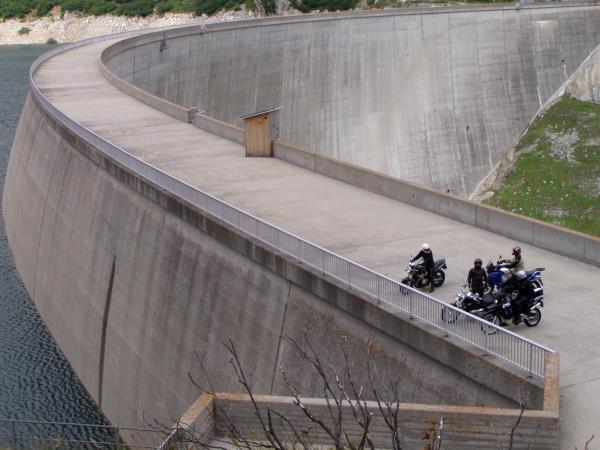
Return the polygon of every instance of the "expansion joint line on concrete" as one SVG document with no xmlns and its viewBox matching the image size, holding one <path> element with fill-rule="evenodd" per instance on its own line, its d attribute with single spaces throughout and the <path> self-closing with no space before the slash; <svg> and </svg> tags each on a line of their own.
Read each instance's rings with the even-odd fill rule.
<svg viewBox="0 0 600 450">
<path fill-rule="evenodd" d="M 276 355 L 275 360 L 275 366 L 273 371 L 273 375 L 271 384 L 270 393 L 273 394 L 274 385 L 275 379 L 277 372 L 277 368 L 279 361 L 279 356 L 282 343 L 283 335 L 283 331 L 285 326 L 286 320 L 287 309 L 290 297 L 291 296 L 292 282 L 288 280 L 288 290 L 285 301 L 283 314 L 279 336 Z"/>
<path fill-rule="evenodd" d="M 99 362 L 98 389 L 98 404 L 100 408 L 102 405 L 102 398 L 103 378 L 104 372 L 105 352 L 108 318 L 110 310 L 110 305 L 112 294 L 116 263 L 116 255 L 115 255 L 112 262 L 107 290 L 102 324 L 101 343 Z"/>
</svg>

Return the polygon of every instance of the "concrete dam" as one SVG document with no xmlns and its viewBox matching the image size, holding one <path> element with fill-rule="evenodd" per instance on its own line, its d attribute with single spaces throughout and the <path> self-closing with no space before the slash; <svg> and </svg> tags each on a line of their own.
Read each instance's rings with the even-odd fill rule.
<svg viewBox="0 0 600 450">
<path fill-rule="evenodd" d="M 111 59 L 109 66 L 116 74 L 143 89 L 182 105 L 201 108 L 210 116 L 239 126 L 241 114 L 281 106 L 280 131 L 281 139 L 363 167 L 466 197 L 512 146 L 536 112 L 598 44 L 599 12 L 585 7 L 568 13 L 546 8 L 517 10 L 508 8 L 486 11 L 447 12 L 443 9 L 425 14 L 378 14 L 332 21 L 315 19 L 304 23 L 272 23 L 267 29 L 252 27 L 169 39 L 168 51 L 156 52 L 157 44 L 136 46 Z"/>
<path fill-rule="evenodd" d="M 7 234 L 18 272 L 51 333 L 93 398 L 113 424 L 141 425 L 149 417 L 167 421 L 180 416 L 199 394 L 187 374 L 203 381 L 201 362 L 216 391 L 240 391 L 229 369 L 222 343 L 233 339 L 259 393 L 288 395 L 278 367 L 287 367 L 306 395 L 320 396 L 322 388 L 283 337 L 301 338 L 306 328 L 322 354 L 330 355 L 332 341 L 342 334 L 357 351 L 356 374 L 365 377 L 364 354 L 367 350 L 384 374 L 402 374 L 402 401 L 415 404 L 450 406 L 484 421 L 501 411 L 514 410 L 525 395 L 532 410 L 526 425 L 535 440 L 530 448 L 553 448 L 580 445 L 581 436 L 594 434 L 600 407 L 585 401 L 600 390 L 599 346 L 589 339 L 597 330 L 600 306 L 588 301 L 599 292 L 591 281 L 600 276 L 600 240 L 476 204 L 369 170 L 413 166 L 404 178 L 440 187 L 414 175 L 436 172 L 464 195 L 502 154 L 494 139 L 509 145 L 542 103 L 600 42 L 600 7 L 575 5 L 555 7 L 456 9 L 422 13 L 400 12 L 337 14 L 228 23 L 98 39 L 48 54 L 32 67 L 31 93 L 25 105 L 13 145 L 3 202 Z M 542 326 L 485 336 L 477 322 L 441 323 L 440 301 L 397 287 L 406 260 L 425 241 L 449 262 L 446 283 L 435 297 L 451 301 L 474 257 L 507 253 L 516 241 L 524 247 L 529 265 L 551 267 L 544 275 L 548 302 Z M 280 140 L 274 143 L 275 158 L 244 158 L 243 131 L 235 126 L 242 114 L 281 105 Z M 478 66 L 463 47 L 474 45 L 490 60 L 505 61 L 510 73 L 479 70 L 478 82 L 459 83 L 456 72 Z M 560 352 L 560 422 L 557 393 L 550 395 L 547 355 L 555 355 Z M 505 54 L 483 44 L 498 24 L 506 41 L 520 36 L 528 43 L 521 48 L 504 41 Z M 477 152 L 459 151 L 459 130 L 464 124 L 482 144 Z M 409 34 L 415 43 L 402 51 L 382 38 L 385 31 Z M 478 434 L 467 447 L 459 441 L 447 448 L 486 448 L 494 438 L 489 432 Z M 481 31 L 480 42 L 468 39 L 450 23 Z M 406 87 L 385 85 L 395 70 L 406 78 Z M 404 66 L 410 54 L 422 72 L 414 74 Z M 455 114 L 458 95 L 471 116 Z M 444 151 L 433 151 L 435 141 L 441 148 L 445 133 L 452 134 Z M 414 50 L 425 47 L 439 58 L 428 59 Z M 436 66 L 446 59 L 454 78 Z M 362 63 L 354 50 L 379 62 Z M 571 316 L 576 309 L 588 311 L 584 318 Z M 382 32 L 379 47 L 369 36 Z M 480 122 L 483 116 L 502 122 Z M 504 82 L 507 91 L 493 91 Z"/>
</svg>

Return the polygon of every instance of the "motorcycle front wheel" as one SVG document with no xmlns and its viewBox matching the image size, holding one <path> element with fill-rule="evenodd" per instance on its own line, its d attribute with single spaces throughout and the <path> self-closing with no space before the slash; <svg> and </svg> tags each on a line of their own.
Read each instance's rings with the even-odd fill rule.
<svg viewBox="0 0 600 450">
<path fill-rule="evenodd" d="M 442 321 L 448 323 L 452 324 L 453 323 L 457 320 L 460 314 L 454 310 L 450 309 L 443 308 L 441 314 Z M 457 306 L 454 303 L 453 306 Z"/>
<path fill-rule="evenodd" d="M 532 327 L 536 326 L 540 323 L 541 319 L 541 312 L 538 308 L 534 308 L 528 312 L 525 318 L 524 317 L 524 322 L 528 327 Z"/>
<path fill-rule="evenodd" d="M 412 278 L 410 277 L 405 277 L 405 278 L 401 280 L 401 284 L 413 287 Z M 404 295 L 408 295 L 409 291 L 404 289 L 401 289 L 401 294 Z"/>
<path fill-rule="evenodd" d="M 500 318 L 495 314 L 487 314 L 482 317 L 482 319 L 491 323 L 495 325 L 500 326 L 501 324 Z M 484 325 L 486 324 L 481 324 L 481 329 L 485 334 L 492 335 L 496 333 L 497 329 L 493 327 L 489 326 Z"/>
<path fill-rule="evenodd" d="M 434 272 L 433 277 L 433 286 L 437 288 L 441 286 L 444 283 L 445 279 L 445 274 L 442 270 L 438 270 Z"/>
</svg>

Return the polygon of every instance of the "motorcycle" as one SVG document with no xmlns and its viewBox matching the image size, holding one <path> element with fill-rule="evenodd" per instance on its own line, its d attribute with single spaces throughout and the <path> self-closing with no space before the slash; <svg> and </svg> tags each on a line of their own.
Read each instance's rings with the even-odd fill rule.
<svg viewBox="0 0 600 450">
<path fill-rule="evenodd" d="M 489 295 L 484 295 L 482 299 L 479 294 L 471 291 L 465 283 L 457 294 L 455 300 L 451 304 L 451 305 L 470 313 L 478 315 L 484 311 L 494 300 L 493 296 Z M 457 320 L 458 314 L 455 310 L 448 309 L 447 312 L 448 315 L 447 322 L 452 323 Z M 442 320 L 444 320 L 445 308 L 442 312 Z"/>
<path fill-rule="evenodd" d="M 416 288 L 423 288 L 429 286 L 430 282 L 429 277 L 425 268 L 424 264 L 413 262 L 409 260 L 409 264 L 406 270 L 408 272 L 408 276 L 401 280 L 401 283 Z M 447 267 L 445 259 L 439 259 L 434 261 L 433 278 L 433 286 L 436 288 L 441 287 L 445 280 L 445 274 L 444 269 L 447 269 Z"/>
<path fill-rule="evenodd" d="M 516 293 L 507 293 L 500 291 L 494 294 L 487 294 L 483 297 L 492 297 L 493 301 L 488 304 L 482 311 L 478 311 L 477 315 L 483 319 L 493 324 L 500 326 L 507 326 L 511 324 L 513 313 L 510 299 L 515 299 Z M 542 314 L 540 308 L 544 308 L 543 288 L 534 288 L 532 298 L 522 307 L 521 318 L 527 327 L 532 327 L 536 326 L 540 323 Z M 482 331 L 488 334 L 494 334 L 497 330 L 491 327 L 486 327 L 482 325 Z"/>
<path fill-rule="evenodd" d="M 510 274 L 510 270 L 502 266 L 502 258 L 500 255 L 495 265 L 491 258 L 486 266 L 486 270 L 488 277 L 488 287 L 487 292 L 493 292 L 497 289 L 503 289 L 508 277 Z M 543 266 L 530 271 L 526 271 L 527 278 L 535 288 L 543 288 L 543 282 L 541 274 L 545 269 Z"/>
</svg>

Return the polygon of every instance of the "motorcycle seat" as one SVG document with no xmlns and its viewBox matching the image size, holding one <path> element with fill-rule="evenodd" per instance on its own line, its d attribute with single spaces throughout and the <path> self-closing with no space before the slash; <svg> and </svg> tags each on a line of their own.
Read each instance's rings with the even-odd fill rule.
<svg viewBox="0 0 600 450">
<path fill-rule="evenodd" d="M 495 300 L 492 294 L 485 294 L 481 300 L 483 304 L 487 306 L 492 304 Z"/>
</svg>

